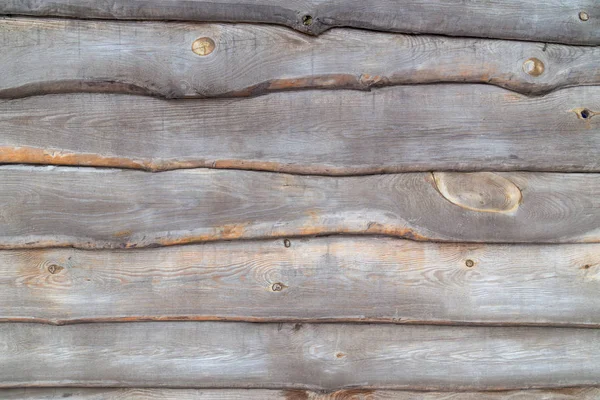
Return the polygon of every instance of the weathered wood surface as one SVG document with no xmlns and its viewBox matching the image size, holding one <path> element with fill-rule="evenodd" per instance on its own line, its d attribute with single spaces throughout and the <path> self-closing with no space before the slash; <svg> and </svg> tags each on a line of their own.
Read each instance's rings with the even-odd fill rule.
<svg viewBox="0 0 600 400">
<path fill-rule="evenodd" d="M 567 86 L 600 84 L 600 48 L 523 42 L 389 34 L 347 29 L 334 30 L 317 38 L 276 26 L 120 22 L 11 18 L 0 20 L 0 36 L 4 47 L 0 58 L 0 97 L 12 98 L 51 93 L 104 91 L 124 93 L 142 93 L 169 98 L 181 98 L 256 95 L 274 91 L 316 88 L 367 89 L 389 85 L 444 82 L 489 83 L 527 94 L 541 94 Z M 209 55 L 199 56 L 192 50 L 192 44 L 199 38 L 209 38 L 215 47 Z M 524 66 L 534 69 L 529 74 Z M 203 50 L 206 54 L 212 47 Z"/>
<path fill-rule="evenodd" d="M 600 244 L 564 245 L 493 245 L 422 243 L 397 239 L 328 237 L 330 238 L 262 241 L 243 241 L 139 250 L 99 251 L 64 249 L 8 250 L 0 251 L 0 321 L 32 321 L 59 324 L 93 321 L 193 320 L 226 320 L 261 322 L 292 321 L 296 322 L 339 321 L 446 324 L 453 323 L 507 325 L 600 326 Z"/>
<path fill-rule="evenodd" d="M 565 328 L 503 328 L 344 324 L 263 324 L 224 322 L 150 322 L 146 323 L 103 323 L 60 326 L 14 323 L 0 324 L 0 345 L 3 361 L 0 365 L 0 387 L 68 386 L 129 387 L 245 388 L 331 390 L 360 387 L 365 388 L 423 390 L 471 390 L 549 388 L 598 385 L 600 381 L 600 330 Z M 324 295 L 322 305 L 326 305 L 329 299 Z"/>
<path fill-rule="evenodd" d="M 100 94 L 74 94 L 41 96 L 0 102 L 0 163 L 23 163 L 119 167 L 155 170 L 198 167 L 250 169 L 309 174 L 340 175 L 392 172 L 444 170 L 496 170 L 573 171 L 600 172 L 600 116 L 600 87 L 579 87 L 560 90 L 540 98 L 531 98 L 488 85 L 441 84 L 382 88 L 369 93 L 353 91 L 310 91 L 279 93 L 247 99 L 227 99 L 167 101 L 137 96 Z"/>
<path fill-rule="evenodd" d="M 155 399 L 168 400 L 316 400 L 597 400 L 600 396 L 600 388 L 574 388 L 550 390 L 534 390 L 487 392 L 422 392 L 358 389 L 342 390 L 330 393 L 324 393 L 301 390 L 229 389 L 116 389 L 72 388 L 36 388 L 6 389 L 0 390 L 0 398 L 7 400 L 55 400 L 67 398 L 71 400 L 121 400 L 126 399 L 137 400 Z"/>
<path fill-rule="evenodd" d="M 416 173 L 347 177 L 304 176 L 262 172 L 195 169 L 153 173 L 125 170 L 59 167 L 4 166 L 0 170 L 0 216 L 0 248 L 26 248 L 60 246 L 87 248 L 129 248 L 180 244 L 203 241 L 336 234 L 386 235 L 422 240 L 461 242 L 519 242 L 554 243 L 600 242 L 600 176 L 595 174 L 521 173 Z"/>
<path fill-rule="evenodd" d="M 430 33 L 457 36 L 485 37 L 596 45 L 600 44 L 600 6 L 596 0 L 547 0 L 542 5 L 536 0 L 507 0 L 488 2 L 441 0 L 413 0 L 409 3 L 389 0 L 249 0 L 242 2 L 238 0 L 181 0 L 177 1 L 151 0 L 140 1 L 126 0 L 99 1 L 95 0 L 3 0 L 0 4 L 0 14 L 43 16 L 60 16 L 82 18 L 218 21 L 265 23 L 285 25 L 306 33 L 318 34 L 332 27 L 341 26 L 410 33 Z"/>
</svg>

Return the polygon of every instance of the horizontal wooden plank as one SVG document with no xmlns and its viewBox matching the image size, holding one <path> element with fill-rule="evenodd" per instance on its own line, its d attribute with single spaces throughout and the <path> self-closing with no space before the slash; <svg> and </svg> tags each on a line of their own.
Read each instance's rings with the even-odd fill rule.
<svg viewBox="0 0 600 400">
<path fill-rule="evenodd" d="M 101 387 L 272 388 L 327 390 L 358 388 L 425 390 L 473 390 L 539 388 L 598 385 L 600 381 L 600 330 L 565 328 L 515 328 L 451 327 L 408 325 L 320 324 L 263 324 L 224 322 L 150 322 L 134 323 L 83 324 L 62 326 L 13 323 L 0 324 L 0 346 L 3 350 L 3 361 L 0 365 L 0 387 L 55 386 Z"/>
<path fill-rule="evenodd" d="M 531 98 L 488 85 L 443 84 L 384 88 L 368 93 L 352 91 L 308 91 L 272 94 L 243 100 L 229 99 L 166 101 L 137 96 L 98 94 L 50 95 L 0 102 L 0 163 L 22 163 L 119 167 L 158 170 L 197 167 L 252 169 L 309 174 L 338 175 L 441 170 L 511 170 L 600 172 L 600 160 L 597 150 L 600 146 L 600 87 L 580 87 L 561 90 L 540 98 Z"/>
<path fill-rule="evenodd" d="M 4 166 L 0 169 L 0 216 L 0 249 L 66 246 L 85 248 L 126 248 L 171 245 L 205 241 L 336 234 L 387 235 L 412 239 L 456 242 L 553 243 L 600 242 L 600 177 L 595 174 L 520 173 L 416 173 L 347 177 L 303 176 L 261 172 L 194 169 L 153 173 L 125 170 L 60 167 Z"/>
<path fill-rule="evenodd" d="M 539 325 L 600 327 L 600 244 L 553 245 L 496 245 L 424 243 L 396 239 L 328 237 L 330 238 L 260 241 L 243 241 L 137 250 L 96 251 L 67 249 L 9 250 L 0 251 L 0 321 L 32 321 L 59 324 L 93 321 L 199 320 L 318 322 L 333 321 L 450 324 Z"/>
<path fill-rule="evenodd" d="M 237 0 L 176 0 L 172 1 L 156 0 L 133 1 L 129 0 L 113 0 L 109 2 L 99 2 L 95 0 L 4 0 L 0 5 L 0 14 L 9 14 L 39 16 L 61 16 L 82 18 L 219 21 L 268 23 L 285 25 L 306 33 L 318 34 L 332 27 L 341 26 L 411 33 L 430 33 L 457 36 L 486 37 L 596 45 L 600 44 L 600 8 L 596 0 L 547 0 L 541 8 L 539 2 L 532 0 L 508 0 L 489 2 L 460 2 L 444 0 L 414 0 L 407 4 L 392 0 L 257 0 L 241 2 Z"/>
<path fill-rule="evenodd" d="M 131 389 L 57 388 L 25 388 L 21 389 L 0 389 L 0 398 L 7 400 L 53 400 L 65 398 L 72 400 L 119 400 L 123 399 L 140 400 L 152 399 L 173 400 L 320 400 L 518 400 L 597 400 L 600 396 L 600 388 L 575 388 L 551 390 L 533 390 L 490 392 L 422 392 L 358 389 L 343 390 L 330 393 L 315 392 L 300 390 L 231 389 Z"/>
<path fill-rule="evenodd" d="M 523 42 L 389 34 L 347 29 L 334 30 L 317 38 L 277 26 L 118 22 L 44 19 L 0 19 L 0 35 L 3 45 L 0 68 L 5 73 L 0 83 L 0 97 L 12 98 L 51 93 L 104 91 L 126 93 L 142 93 L 169 98 L 182 98 L 256 95 L 274 91 L 316 88 L 367 89 L 390 85 L 447 82 L 489 83 L 527 94 L 541 94 L 567 86 L 600 84 L 600 48 Z"/>
</svg>

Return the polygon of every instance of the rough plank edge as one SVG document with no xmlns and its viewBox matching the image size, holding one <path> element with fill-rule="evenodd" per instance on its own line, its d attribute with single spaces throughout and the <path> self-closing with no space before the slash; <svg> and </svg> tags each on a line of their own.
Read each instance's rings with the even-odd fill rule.
<svg viewBox="0 0 600 400">
<path fill-rule="evenodd" d="M 600 387 L 566 387 L 562 389 L 546 390 L 525 390 L 486 392 L 421 392 L 394 390 L 373 390 L 357 389 L 343 390 L 327 393 L 302 390 L 287 390 L 237 389 L 210 389 L 206 390 L 188 389 L 172 389 L 132 388 L 126 389 L 102 388 L 94 389 L 76 388 L 0 389 L 0 397 L 9 400 L 48 400 L 61 398 L 94 400 L 141 399 L 205 400 L 304 400 L 390 400 L 394 399 L 401 400 L 510 400 L 516 398 L 520 400 L 530 400 L 542 398 L 546 400 L 567 400 L 571 399 L 592 400 L 600 397 Z"/>
</svg>

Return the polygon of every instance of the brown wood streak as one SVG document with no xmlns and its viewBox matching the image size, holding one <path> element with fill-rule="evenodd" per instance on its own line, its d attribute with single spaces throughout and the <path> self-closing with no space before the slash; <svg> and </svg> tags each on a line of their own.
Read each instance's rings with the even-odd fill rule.
<svg viewBox="0 0 600 400">
<path fill-rule="evenodd" d="M 0 232 L 0 247 L 5 249 L 42 247 L 125 248 L 167 246 L 209 241 L 337 234 L 384 235 L 424 241 L 519 243 L 571 243 L 600 241 L 600 181 L 596 174 L 522 173 L 475 173 L 471 174 L 449 173 L 440 174 L 450 191 L 442 195 L 432 173 L 415 173 L 346 177 L 301 176 L 258 172 L 199 169 L 171 171 L 154 174 L 139 171 L 58 167 L 3 166 L 0 170 L 0 213 L 3 222 Z M 515 207 L 513 203 L 514 190 L 522 194 Z M 508 200 L 511 209 L 496 209 Z"/>
<path fill-rule="evenodd" d="M 600 327 L 600 302 L 595 294 L 600 290 L 600 244 L 550 245 L 510 245 L 425 243 L 385 238 L 329 237 L 325 238 L 214 243 L 153 249 L 112 251 L 100 250 L 48 249 L 0 251 L 0 322 L 36 322 L 60 325 L 90 322 L 186 321 L 307 322 L 369 322 L 402 324 L 536 326 Z M 321 306 L 324 290 L 329 300 L 326 308 Z"/>
<path fill-rule="evenodd" d="M 316 175 L 350 175 L 423 171 L 508 171 L 515 170 L 581 172 L 600 172 L 600 161 L 593 149 L 600 148 L 600 131 L 596 114 L 600 111 L 600 86 L 577 87 L 561 90 L 542 97 L 525 97 L 493 86 L 449 84 L 383 88 L 370 93 L 351 91 L 310 91 L 279 93 L 247 99 L 215 99 L 167 101 L 137 96 L 98 94 L 49 95 L 0 102 L 0 163 L 20 163 L 131 168 L 155 171 L 190 168 L 246 169 Z"/>
<path fill-rule="evenodd" d="M 146 400 L 150 399 L 173 400 L 541 400 L 596 400 L 600 395 L 600 389 L 593 387 L 588 388 L 570 388 L 550 390 L 534 390 L 487 392 L 423 392 L 353 389 L 336 391 L 331 393 L 315 392 L 304 390 L 225 389 L 148 389 L 138 388 L 122 389 L 46 388 L 0 389 L 0 397 L 5 400 L 39 400 L 67 398 L 71 400 Z"/>
<path fill-rule="evenodd" d="M 414 0 L 407 4 L 392 0 L 256 0 L 244 3 L 237 0 L 187 0 L 169 1 L 167 5 L 164 0 L 147 0 L 143 1 L 113 0 L 107 3 L 94 0 L 4 0 L 0 5 L 0 14 L 41 16 L 61 16 L 78 18 L 219 21 L 263 23 L 284 25 L 309 34 L 319 34 L 332 27 L 344 26 L 365 29 L 411 33 L 429 33 L 456 36 L 484 37 L 595 45 L 600 44 L 599 13 L 598 3 L 593 0 L 547 1 L 542 8 L 535 0 L 507 0 L 491 3 Z M 585 21 L 579 18 L 580 12 L 585 12 L 588 17 Z"/>
<path fill-rule="evenodd" d="M 15 18 L 0 19 L 0 36 L 3 41 L 3 51 L 0 57 L 0 69 L 5 72 L 0 85 L 0 98 L 18 98 L 42 94 L 81 92 L 108 92 L 152 95 L 167 98 L 195 98 L 255 96 L 272 92 L 305 89 L 347 89 L 366 90 L 393 85 L 446 82 L 492 84 L 525 94 L 538 95 L 568 86 L 600 84 L 600 70 L 594 67 L 600 63 L 600 48 L 510 41 L 389 34 L 346 29 L 331 31 L 317 38 L 273 26 L 207 24 L 114 22 Z M 197 37 L 211 37 L 216 44 L 216 49 L 206 56 L 199 56 L 192 51 L 192 44 Z M 540 76 L 529 75 L 523 68 L 524 62 L 533 57 L 546 66 Z"/>
<path fill-rule="evenodd" d="M 101 387 L 214 388 L 334 390 L 347 389 L 387 389 L 460 391 L 562 388 L 566 382 L 573 386 L 598 386 L 600 368 L 599 329 L 512 328 L 334 324 L 259 324 L 228 322 L 147 322 L 149 323 L 91 324 L 60 326 L 14 323 L 0 325 L 0 345 L 3 350 L 3 361 L 0 365 L 1 387 Z"/>
</svg>

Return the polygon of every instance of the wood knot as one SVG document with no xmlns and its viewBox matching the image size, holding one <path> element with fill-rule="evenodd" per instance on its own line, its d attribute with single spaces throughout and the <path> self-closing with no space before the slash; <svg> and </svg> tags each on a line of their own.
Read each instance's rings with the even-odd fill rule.
<svg viewBox="0 0 600 400">
<path fill-rule="evenodd" d="M 587 12 L 583 11 L 582 10 L 579 14 L 579 19 L 584 22 L 589 20 L 589 14 Z"/>
<path fill-rule="evenodd" d="M 284 246 L 287 248 L 291 247 L 291 241 L 289 239 L 285 239 L 284 242 Z"/>
<path fill-rule="evenodd" d="M 64 268 L 64 267 L 54 264 L 50 264 L 47 269 L 50 274 L 56 274 L 63 270 Z"/>
<path fill-rule="evenodd" d="M 543 73 L 545 68 L 544 63 L 540 60 L 536 58 L 530 58 L 523 63 L 523 70 L 528 74 L 534 77 L 538 77 L 539 76 Z"/>
<path fill-rule="evenodd" d="M 283 284 L 279 282 L 272 284 L 271 289 L 271 290 L 275 292 L 279 292 L 283 290 L 283 289 L 287 287 Z"/>
<path fill-rule="evenodd" d="M 210 54 L 214 51 L 216 45 L 214 41 L 210 38 L 206 37 L 202 37 L 194 41 L 192 45 L 192 51 L 196 54 L 200 56 L 206 56 Z"/>
<path fill-rule="evenodd" d="M 312 25 L 313 21 L 313 17 L 312 16 L 307 14 L 302 17 L 302 21 L 303 25 L 308 26 Z"/>
<path fill-rule="evenodd" d="M 439 193 L 446 199 L 453 204 L 472 211 L 506 213 L 512 212 L 517 209 L 522 200 L 522 194 L 520 190 L 514 183 L 503 177 L 497 174 L 488 172 L 480 172 L 478 173 L 432 173 L 435 185 Z"/>
</svg>

